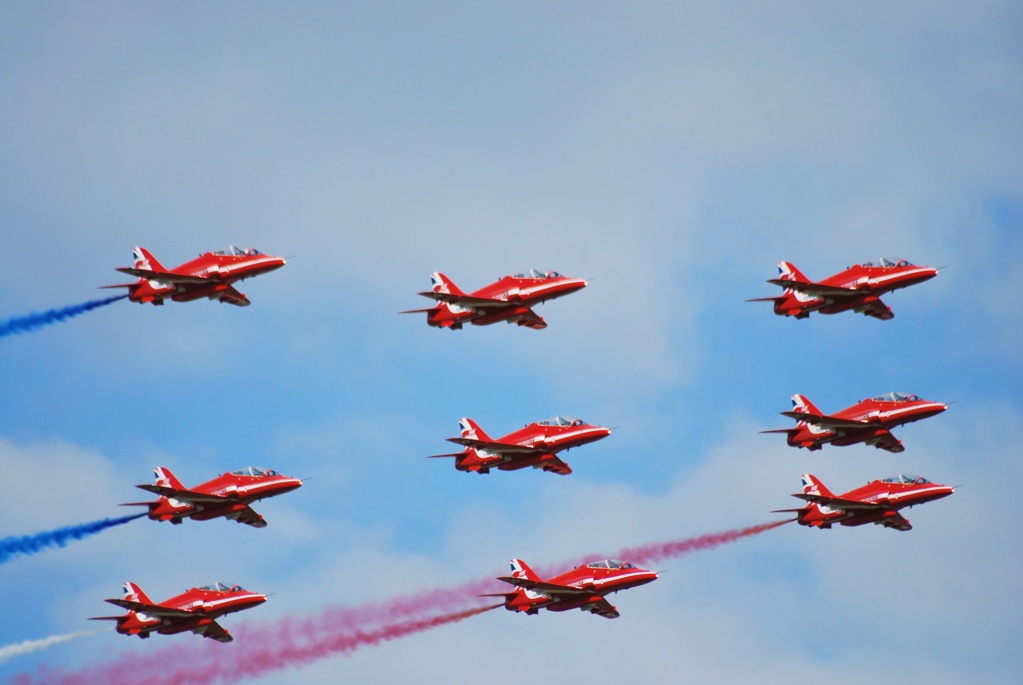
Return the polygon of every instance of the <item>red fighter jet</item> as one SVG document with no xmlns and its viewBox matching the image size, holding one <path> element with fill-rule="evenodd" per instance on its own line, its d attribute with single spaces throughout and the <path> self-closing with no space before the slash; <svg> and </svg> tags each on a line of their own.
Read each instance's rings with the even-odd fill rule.
<svg viewBox="0 0 1023 685">
<path fill-rule="evenodd" d="M 439 301 L 438 305 L 434 308 L 410 310 L 401 313 L 427 313 L 427 321 L 430 326 L 460 330 L 466 322 L 475 325 L 487 325 L 502 321 L 539 330 L 547 327 L 544 319 L 535 313 L 531 307 L 577 291 L 587 286 L 585 279 L 567 277 L 553 271 L 544 273 L 534 269 L 527 273 L 508 276 L 467 295 L 442 273 L 431 274 L 432 291 L 418 294 Z"/>
<path fill-rule="evenodd" d="M 845 526 L 855 526 L 872 523 L 902 531 L 912 530 L 912 526 L 897 510 L 948 496 L 954 492 L 954 487 L 933 483 L 919 476 L 907 474 L 877 480 L 838 496 L 833 495 L 814 475 L 806 474 L 802 476 L 803 492 L 792 496 L 808 501 L 809 505 L 799 509 L 783 509 L 776 512 L 796 512 L 798 524 L 819 528 L 829 529 L 836 523 Z"/>
<path fill-rule="evenodd" d="M 531 467 L 567 476 L 572 472 L 568 465 L 556 456 L 558 452 L 601 439 L 609 435 L 612 429 L 588 424 L 580 419 L 558 416 L 531 424 L 495 440 L 486 434 L 471 418 L 460 418 L 461 437 L 446 440 L 467 447 L 463 452 L 435 455 L 429 458 L 455 457 L 456 470 L 488 474 L 491 468 L 502 470 L 514 470 Z"/>
<path fill-rule="evenodd" d="M 497 579 L 518 586 L 514 592 L 483 595 L 505 598 L 505 608 L 510 611 L 523 612 L 534 616 L 542 607 L 552 611 L 582 610 L 611 619 L 620 617 L 618 610 L 604 598 L 607 594 L 649 583 L 658 578 L 657 572 L 638 568 L 627 562 L 606 560 L 590 563 L 544 581 L 520 559 L 512 559 L 511 564 L 512 576 Z"/>
<path fill-rule="evenodd" d="M 938 268 L 914 265 L 905 260 L 894 261 L 882 258 L 878 263 L 864 263 L 853 266 L 820 282 L 811 281 L 791 263 L 783 261 L 779 263 L 780 278 L 767 281 L 786 289 L 781 296 L 751 299 L 746 301 L 769 301 L 774 303 L 774 310 L 777 315 L 792 316 L 798 319 L 809 317 L 811 312 L 833 314 L 850 310 L 883 320 L 891 319 L 895 315 L 878 297 L 883 294 L 925 281 L 937 275 Z"/>
<path fill-rule="evenodd" d="M 785 433 L 789 446 L 818 450 L 825 444 L 844 446 L 862 442 L 893 453 L 899 453 L 905 450 L 901 442 L 892 435 L 889 429 L 908 423 L 930 417 L 945 411 L 949 405 L 922 399 L 912 394 L 892 392 L 862 401 L 833 415 L 825 415 L 803 395 L 797 394 L 792 396 L 793 410 L 780 414 L 798 420 L 796 428 L 761 431 L 765 433 Z"/>
<path fill-rule="evenodd" d="M 215 619 L 227 614 L 251 608 L 267 601 L 265 595 L 248 591 L 237 585 L 221 583 L 192 588 L 183 593 L 158 604 L 151 601 L 137 585 L 131 582 L 125 582 L 123 599 L 105 599 L 106 602 L 129 610 L 126 615 L 94 617 L 89 620 L 115 620 L 117 633 L 137 636 L 145 640 L 154 632 L 161 634 L 175 634 L 189 631 L 223 643 L 231 642 L 233 638 Z"/>
<path fill-rule="evenodd" d="M 264 254 L 254 249 L 243 250 L 231 245 L 227 250 L 207 252 L 192 260 L 172 269 L 165 268 L 145 248 L 137 247 L 133 249 L 134 267 L 116 268 L 120 272 L 139 277 L 138 281 L 132 284 L 101 286 L 105 288 L 128 288 L 130 301 L 163 306 L 165 299 L 182 302 L 206 298 L 238 306 L 247 306 L 251 304 L 247 297 L 233 287 L 232 283 L 273 271 L 287 263 L 284 258 Z"/>
<path fill-rule="evenodd" d="M 226 473 L 191 489 L 185 488 L 177 478 L 165 467 L 156 467 L 154 485 L 142 484 L 135 487 L 160 495 L 158 501 L 125 503 L 121 506 L 145 506 L 149 507 L 148 518 L 159 521 L 169 521 L 173 524 L 181 524 L 185 518 L 204 520 L 223 517 L 258 528 L 267 527 L 265 520 L 248 505 L 253 502 L 285 493 L 300 487 L 303 482 L 299 479 L 281 475 L 272 470 L 256 467 L 250 467 Z"/>
</svg>

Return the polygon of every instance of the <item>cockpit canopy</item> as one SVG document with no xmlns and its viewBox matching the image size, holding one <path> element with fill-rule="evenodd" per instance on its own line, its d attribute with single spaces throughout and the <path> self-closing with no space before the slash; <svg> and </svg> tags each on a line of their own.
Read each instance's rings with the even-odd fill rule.
<svg viewBox="0 0 1023 685">
<path fill-rule="evenodd" d="M 914 394 L 895 392 L 891 392 L 871 398 L 875 401 L 888 402 L 899 402 L 918 401 L 921 399 Z"/>
<path fill-rule="evenodd" d="M 514 278 L 518 278 L 549 279 L 561 277 L 561 274 L 555 271 L 546 272 L 546 273 L 532 268 L 528 273 L 515 274 Z"/>
<path fill-rule="evenodd" d="M 585 425 L 584 421 L 578 418 L 558 416 L 547 419 L 538 422 L 538 425 L 543 426 L 556 426 L 560 427 L 579 426 Z"/>
<path fill-rule="evenodd" d="M 243 592 L 247 591 L 238 584 L 217 582 L 209 585 L 203 586 L 196 588 L 203 591 L 222 592 Z"/>
<path fill-rule="evenodd" d="M 884 478 L 880 481 L 886 483 L 909 484 L 927 484 L 932 482 L 927 479 L 913 474 L 900 474 L 896 476 Z"/>
<path fill-rule="evenodd" d="M 225 249 L 213 251 L 212 254 L 222 256 L 254 256 L 261 255 L 261 252 L 253 248 L 245 250 L 232 245 Z"/>
<path fill-rule="evenodd" d="M 230 475 L 241 476 L 249 476 L 258 477 L 275 476 L 280 475 L 272 469 L 250 466 L 234 471 L 230 472 Z"/>
<path fill-rule="evenodd" d="M 605 559 L 605 560 L 594 562 L 587 564 L 587 568 L 616 570 L 621 569 L 631 569 L 636 567 L 631 563 Z"/>
<path fill-rule="evenodd" d="M 908 261 L 903 259 L 897 260 L 892 260 L 881 257 L 878 263 L 868 262 L 860 264 L 860 266 L 867 267 L 880 267 L 885 268 L 902 267 L 915 266 Z"/>
</svg>

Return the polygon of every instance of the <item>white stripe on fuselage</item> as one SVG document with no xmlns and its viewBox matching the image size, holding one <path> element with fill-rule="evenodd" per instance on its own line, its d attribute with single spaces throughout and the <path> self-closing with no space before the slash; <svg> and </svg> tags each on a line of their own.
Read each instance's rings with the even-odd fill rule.
<svg viewBox="0 0 1023 685">
<path fill-rule="evenodd" d="M 265 257 L 263 258 L 230 265 L 221 266 L 214 274 L 225 274 L 229 275 L 234 271 L 241 269 L 247 269 L 251 267 L 274 262 L 279 258 L 272 257 Z M 191 275 L 197 275 L 204 272 L 208 273 L 209 266 L 205 268 L 196 271 Z"/>
<path fill-rule="evenodd" d="M 241 600 L 252 599 L 261 597 L 261 595 L 254 593 L 243 595 L 237 595 L 227 598 L 209 601 L 203 600 L 203 609 L 223 604 L 231 604 L 239 602 Z"/>
<path fill-rule="evenodd" d="M 595 586 L 624 580 L 634 577 L 649 576 L 649 571 L 636 571 L 628 574 L 620 575 L 599 580 L 595 579 L 592 581 Z"/>
<path fill-rule="evenodd" d="M 268 488 L 280 485 L 284 485 L 287 481 L 273 481 L 269 482 L 262 482 L 244 486 L 239 486 L 236 491 L 237 492 L 248 493 L 255 490 Z"/>
<path fill-rule="evenodd" d="M 581 429 L 552 436 L 539 436 L 543 439 L 544 443 L 557 445 L 555 444 L 562 442 L 574 437 L 594 433 L 598 433 L 599 429 L 590 428 L 588 429 Z M 533 447 L 538 439 L 534 437 L 517 444 L 529 447 Z"/>
<path fill-rule="evenodd" d="M 947 486 L 936 486 L 938 485 L 932 487 L 912 490 L 900 493 L 889 494 L 888 500 L 893 501 L 906 497 L 917 496 L 932 492 L 942 491 L 947 489 Z"/>
<path fill-rule="evenodd" d="M 873 285 L 879 285 L 887 281 L 904 279 L 908 276 L 927 273 L 931 269 L 927 268 L 919 268 L 911 271 L 905 271 L 895 274 L 883 275 L 873 279 Z"/>
<path fill-rule="evenodd" d="M 898 408 L 884 411 L 884 415 L 887 419 L 900 414 L 920 412 L 920 410 L 936 408 L 944 406 L 940 403 L 929 403 L 927 404 L 920 404 L 909 407 Z"/>
<path fill-rule="evenodd" d="M 519 295 L 531 296 L 543 291 L 559 287 L 559 286 L 572 284 L 572 281 L 561 281 L 552 283 L 545 284 L 524 288 L 519 288 Z"/>
</svg>

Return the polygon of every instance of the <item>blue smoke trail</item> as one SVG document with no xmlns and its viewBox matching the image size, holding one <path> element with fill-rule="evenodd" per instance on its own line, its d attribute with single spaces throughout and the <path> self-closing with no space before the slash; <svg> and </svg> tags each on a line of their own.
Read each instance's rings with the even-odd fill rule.
<svg viewBox="0 0 1023 685">
<path fill-rule="evenodd" d="M 20 317 L 14 317 L 0 324 L 0 338 L 27 332 L 48 325 L 59 322 L 128 297 L 127 295 L 120 295 L 100 300 L 96 300 L 59 309 L 52 309 L 45 312 L 35 313 Z"/>
<path fill-rule="evenodd" d="M 142 513 L 113 519 L 109 518 L 94 522 L 65 527 L 32 535 L 7 537 L 0 540 L 0 564 L 4 564 L 10 559 L 20 554 L 28 555 L 37 553 L 49 547 L 57 546 L 64 547 L 72 540 L 78 540 L 97 533 L 108 528 L 126 523 L 134 519 L 147 515 Z"/>
</svg>

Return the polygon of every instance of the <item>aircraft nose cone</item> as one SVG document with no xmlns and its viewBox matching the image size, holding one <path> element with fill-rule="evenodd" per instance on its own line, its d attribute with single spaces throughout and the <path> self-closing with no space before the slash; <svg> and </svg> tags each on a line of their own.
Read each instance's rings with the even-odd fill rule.
<svg viewBox="0 0 1023 685">
<path fill-rule="evenodd" d="M 257 606 L 267 601 L 268 597 L 267 595 L 258 593 L 251 593 L 242 597 L 237 600 L 239 604 L 246 608 Z"/>
<path fill-rule="evenodd" d="M 287 478 L 280 480 L 277 487 L 281 491 L 290 491 L 298 488 L 303 485 L 303 481 L 298 478 Z"/>
<path fill-rule="evenodd" d="M 654 571 L 646 571 L 641 577 L 640 584 L 645 584 L 653 581 L 659 579 L 659 574 Z"/>
</svg>

